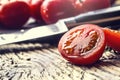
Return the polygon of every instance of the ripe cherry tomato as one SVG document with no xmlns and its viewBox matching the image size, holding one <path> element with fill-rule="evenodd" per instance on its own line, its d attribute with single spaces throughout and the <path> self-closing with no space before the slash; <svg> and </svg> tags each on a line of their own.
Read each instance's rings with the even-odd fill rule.
<svg viewBox="0 0 120 80">
<path fill-rule="evenodd" d="M 76 7 L 76 11 L 77 9 L 78 13 L 81 13 L 95 10 L 106 8 L 112 6 L 110 4 L 110 0 L 74 0 L 75 5 Z"/>
<path fill-rule="evenodd" d="M 119 44 L 120 40 L 120 31 L 116 30 L 114 30 L 107 28 L 105 28 L 103 29 L 106 37 L 106 41 L 107 45 L 114 49 L 115 50 L 119 51 L 120 53 L 120 42 Z"/>
<path fill-rule="evenodd" d="M 19 28 L 23 26 L 28 20 L 30 16 L 30 9 L 28 5 L 24 2 L 23 1 L 9 0 L 1 0 L 0 3 L 1 4 L 0 7 L 0 21 L 3 26 L 7 28 Z"/>
<path fill-rule="evenodd" d="M 31 15 L 37 22 L 42 23 L 44 22 L 41 16 L 40 10 L 41 8 L 41 6 L 44 0 L 31 0 L 30 5 L 29 3 L 31 10 Z"/>
<path fill-rule="evenodd" d="M 91 24 L 83 24 L 85 25 L 81 25 L 74 28 L 69 31 L 63 35 L 59 42 L 58 47 L 58 49 L 62 56 L 67 60 L 74 64 L 81 65 L 86 65 L 95 63 L 102 55 L 104 51 L 106 43 L 105 40 L 105 36 L 103 31 L 99 26 Z"/>
<path fill-rule="evenodd" d="M 75 8 L 71 0 L 63 0 L 65 1 L 61 0 L 46 0 L 42 3 L 41 8 L 41 14 L 44 21 L 48 24 L 54 23 L 58 21 L 60 19 L 61 19 L 73 16 L 75 15 Z"/>
</svg>

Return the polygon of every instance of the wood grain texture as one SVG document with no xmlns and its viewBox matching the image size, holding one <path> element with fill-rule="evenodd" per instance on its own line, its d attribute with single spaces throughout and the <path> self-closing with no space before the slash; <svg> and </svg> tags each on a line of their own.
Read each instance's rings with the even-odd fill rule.
<svg viewBox="0 0 120 80">
<path fill-rule="evenodd" d="M 70 63 L 63 59 L 55 46 L 52 46 L 48 44 L 42 44 L 38 43 L 30 44 L 32 43 L 28 43 L 26 44 L 17 44 L 5 45 L 1 47 L 0 48 L 1 52 L 0 50 L 0 80 L 120 80 L 120 61 L 119 63 L 120 58 L 120 54 L 117 54 L 111 51 L 105 51 L 103 56 L 98 62 L 93 65 L 87 66 L 80 66 L 74 65 Z"/>
</svg>

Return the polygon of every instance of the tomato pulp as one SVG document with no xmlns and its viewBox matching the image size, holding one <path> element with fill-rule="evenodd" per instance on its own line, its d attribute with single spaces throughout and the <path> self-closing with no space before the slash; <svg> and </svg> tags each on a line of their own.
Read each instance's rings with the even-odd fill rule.
<svg viewBox="0 0 120 80">
<path fill-rule="evenodd" d="M 105 40 L 105 36 L 103 31 L 99 26 L 91 24 L 84 24 L 86 25 L 81 25 L 74 28 L 70 30 L 62 36 L 60 40 L 58 45 L 58 49 L 62 56 L 67 60 L 74 64 L 81 65 L 86 65 L 95 63 L 102 55 L 104 51 L 106 43 Z"/>
</svg>

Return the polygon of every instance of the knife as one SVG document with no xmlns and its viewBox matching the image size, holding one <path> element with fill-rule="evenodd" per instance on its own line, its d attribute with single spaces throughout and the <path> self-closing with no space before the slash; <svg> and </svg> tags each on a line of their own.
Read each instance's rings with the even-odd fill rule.
<svg viewBox="0 0 120 80">
<path fill-rule="evenodd" d="M 87 24 L 94 24 L 99 25 L 103 27 L 114 25 L 119 25 L 120 23 L 120 6 L 114 6 L 116 7 L 112 7 L 104 9 L 96 10 L 97 11 L 92 11 L 85 13 L 81 14 L 77 16 L 64 19 L 60 19 L 59 21 L 54 24 L 47 25 L 34 27 L 33 28 L 29 28 L 16 30 L 10 30 L 0 29 L 0 45 L 8 44 L 12 43 L 28 41 L 37 40 L 39 39 L 40 41 L 42 38 L 51 37 L 57 35 L 57 36 L 61 34 L 63 34 L 69 30 L 70 29 L 78 25 Z M 112 28 L 117 28 L 114 26 L 112 26 Z M 47 40 L 49 40 L 48 38 Z"/>
</svg>

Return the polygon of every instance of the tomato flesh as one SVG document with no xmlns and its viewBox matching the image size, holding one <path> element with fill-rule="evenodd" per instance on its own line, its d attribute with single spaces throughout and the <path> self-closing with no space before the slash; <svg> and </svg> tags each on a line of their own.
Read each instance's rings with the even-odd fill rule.
<svg viewBox="0 0 120 80">
<path fill-rule="evenodd" d="M 94 63 L 101 57 L 104 51 L 105 47 L 105 38 L 104 33 L 102 29 L 96 25 L 91 24 L 88 24 L 84 25 L 78 26 L 72 29 L 63 35 L 59 42 L 58 47 L 58 49 L 62 56 L 67 60 L 75 64 L 86 65 Z"/>
<path fill-rule="evenodd" d="M 69 36 L 67 37 L 67 41 L 65 42 L 63 47 L 64 49 L 65 51 L 66 49 L 66 53 L 70 53 L 70 54 L 75 52 L 76 53 L 82 55 L 82 53 L 84 53 L 88 51 L 94 47 L 96 42 L 97 42 L 98 36 L 97 32 L 93 31 L 89 31 L 91 32 L 89 33 L 85 36 L 81 35 L 81 33 L 85 30 L 78 30 L 76 31 Z M 78 50 L 79 49 L 79 51 L 75 51 Z M 80 42 L 82 43 L 79 43 Z"/>
</svg>

